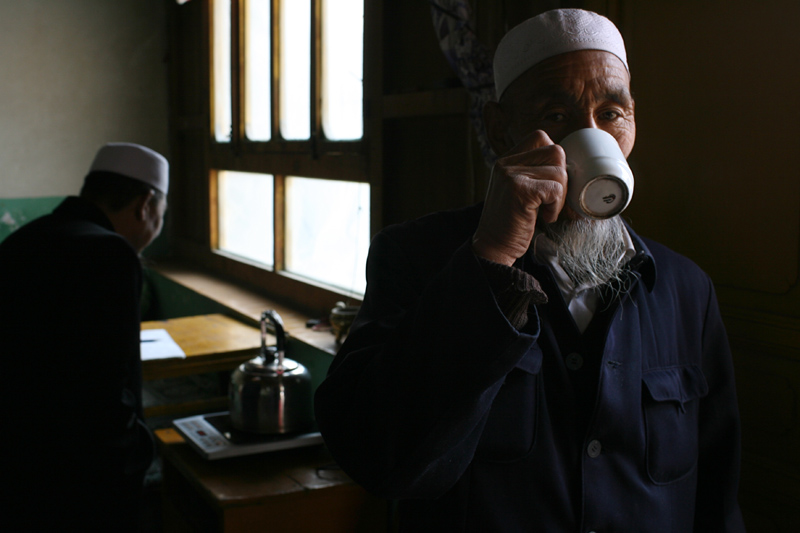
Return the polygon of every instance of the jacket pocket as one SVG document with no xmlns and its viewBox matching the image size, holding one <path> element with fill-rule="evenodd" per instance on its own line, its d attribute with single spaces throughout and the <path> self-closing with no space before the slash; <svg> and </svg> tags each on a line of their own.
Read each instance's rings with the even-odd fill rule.
<svg viewBox="0 0 800 533">
<path fill-rule="evenodd" d="M 650 479 L 656 484 L 665 484 L 678 480 L 692 471 L 697 463 L 699 431 L 698 424 L 698 414 L 700 399 L 708 395 L 708 386 L 701 369 L 694 365 L 646 371 L 643 375 L 644 390 L 648 391 L 643 397 L 647 445 L 647 469 Z"/>
<path fill-rule="evenodd" d="M 540 401 L 540 373 L 542 353 L 538 346 L 534 346 L 506 377 L 492 404 L 476 452 L 476 459 L 488 462 L 512 462 L 520 459 L 529 453 L 535 444 L 538 422 L 538 413 Z"/>
</svg>

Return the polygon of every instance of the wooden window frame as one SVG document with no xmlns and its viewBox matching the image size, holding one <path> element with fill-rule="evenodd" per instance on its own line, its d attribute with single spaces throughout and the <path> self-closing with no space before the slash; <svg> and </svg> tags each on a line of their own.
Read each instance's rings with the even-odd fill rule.
<svg viewBox="0 0 800 533">
<path fill-rule="evenodd" d="M 370 183 L 370 222 L 373 233 L 380 227 L 381 185 L 380 122 L 378 114 L 370 114 L 370 102 L 380 101 L 380 63 L 380 46 L 365 46 L 369 42 L 380 39 L 379 27 L 370 21 L 380 20 L 380 6 L 368 1 L 364 2 L 364 15 L 363 138 L 357 141 L 332 141 L 325 139 L 322 132 L 320 110 L 321 0 L 312 0 L 312 78 L 311 139 L 303 141 L 288 141 L 280 138 L 278 105 L 280 94 L 278 79 L 279 59 L 277 26 L 279 22 L 278 1 L 272 0 L 272 75 L 272 139 L 264 142 L 246 140 L 244 128 L 244 33 L 243 0 L 231 0 L 232 12 L 231 28 L 232 42 L 232 137 L 230 142 L 220 143 L 215 140 L 213 121 L 213 24 L 211 0 L 203 0 L 203 47 L 206 53 L 206 73 L 204 84 L 207 107 L 203 164 L 206 176 L 190 178 L 207 191 L 207 213 L 201 218 L 208 222 L 206 245 L 182 241 L 177 243 L 178 253 L 216 273 L 251 286 L 308 313 L 326 313 L 337 301 L 345 299 L 358 304 L 360 296 L 285 272 L 284 240 L 285 216 L 285 177 L 292 176 Z M 219 236 L 218 219 L 217 172 L 223 170 L 264 173 L 274 175 L 275 199 L 275 260 L 273 270 L 217 249 Z"/>
</svg>

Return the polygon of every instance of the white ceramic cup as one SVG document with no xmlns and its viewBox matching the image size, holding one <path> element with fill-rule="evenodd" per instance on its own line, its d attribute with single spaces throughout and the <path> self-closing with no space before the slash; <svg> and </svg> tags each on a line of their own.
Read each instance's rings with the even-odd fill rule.
<svg viewBox="0 0 800 533">
<path fill-rule="evenodd" d="M 568 180 L 567 203 L 578 213 L 590 219 L 607 219 L 620 213 L 629 205 L 634 189 L 634 179 L 633 174 L 615 138 L 605 131 L 595 128 L 586 128 L 575 131 L 563 139 L 560 143 L 566 154 Z"/>
</svg>

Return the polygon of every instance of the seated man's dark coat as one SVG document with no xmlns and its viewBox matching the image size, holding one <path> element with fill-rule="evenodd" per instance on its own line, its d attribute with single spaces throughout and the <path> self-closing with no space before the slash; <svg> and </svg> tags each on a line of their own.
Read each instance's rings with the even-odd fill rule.
<svg viewBox="0 0 800 533">
<path fill-rule="evenodd" d="M 153 456 L 153 439 L 142 423 L 139 303 L 143 276 L 137 252 L 113 228 L 106 214 L 82 198 L 69 197 L 50 215 L 37 219 L 9 236 L 0 246 L 0 360 L 3 366 L 1 386 L 8 453 L 2 459 L 4 484 L 12 488 L 12 499 L 3 503 L 8 518 L 29 528 L 56 523 L 60 529 L 72 524 L 83 530 L 116 531 L 134 529 L 144 473 Z"/>
</svg>

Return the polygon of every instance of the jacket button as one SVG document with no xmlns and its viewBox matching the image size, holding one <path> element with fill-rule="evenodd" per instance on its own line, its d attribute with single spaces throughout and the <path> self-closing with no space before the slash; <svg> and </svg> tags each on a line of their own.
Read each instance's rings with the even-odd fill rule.
<svg viewBox="0 0 800 533">
<path fill-rule="evenodd" d="M 583 365 L 583 357 L 578 353 L 574 352 L 569 354 L 566 358 L 566 365 L 569 370 L 576 371 L 580 369 Z"/>
<path fill-rule="evenodd" d="M 587 451 L 588 456 L 592 458 L 597 458 L 601 454 L 602 448 L 600 441 L 595 439 L 588 444 Z"/>
</svg>

